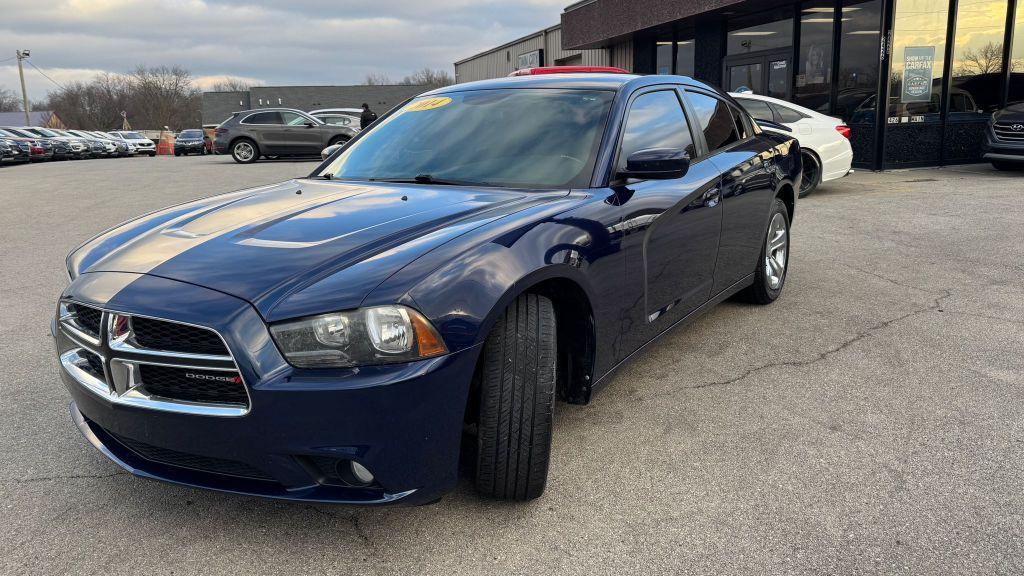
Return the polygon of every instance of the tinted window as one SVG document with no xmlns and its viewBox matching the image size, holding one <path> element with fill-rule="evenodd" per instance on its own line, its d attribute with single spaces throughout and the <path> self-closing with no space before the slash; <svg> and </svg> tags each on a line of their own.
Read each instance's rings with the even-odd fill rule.
<svg viewBox="0 0 1024 576">
<path fill-rule="evenodd" d="M 182 131 L 179 135 L 180 138 L 202 138 L 205 134 L 200 130 L 190 129 L 192 130 L 186 130 Z"/>
<path fill-rule="evenodd" d="M 775 121 L 773 113 L 766 102 L 757 100 L 741 98 L 737 98 L 737 100 L 752 117 L 760 120 Z"/>
<path fill-rule="evenodd" d="M 737 128 L 739 137 L 741 139 L 746 139 L 749 135 L 749 131 L 746 116 L 740 109 L 734 106 L 730 106 L 730 110 L 732 114 L 734 123 Z"/>
<path fill-rule="evenodd" d="M 612 91 L 535 89 L 468 90 L 415 99 L 375 124 L 374 129 L 348 145 L 321 173 L 344 179 L 413 179 L 419 175 L 459 182 L 534 189 L 589 186 L 596 154 L 614 95 Z"/>
<path fill-rule="evenodd" d="M 693 39 L 681 40 L 677 42 L 676 57 L 676 75 L 694 76 L 695 66 L 695 43 Z"/>
<path fill-rule="evenodd" d="M 293 126 L 303 125 L 312 120 L 302 115 L 296 113 L 290 112 L 281 112 L 283 119 L 284 124 L 288 125 Z"/>
<path fill-rule="evenodd" d="M 951 112 L 963 112 L 976 113 L 980 111 L 991 112 L 1000 106 L 1002 95 L 1003 45 L 1002 41 L 1005 27 L 1005 17 L 1008 5 L 1007 0 L 975 0 L 971 2 L 962 0 L 958 3 L 952 68 Z M 1019 61 L 1011 63 L 1011 71 L 1019 71 Z M 1018 28 L 1016 36 L 1024 35 L 1024 28 Z"/>
<path fill-rule="evenodd" d="M 803 114 L 788 107 L 772 103 L 771 106 L 779 118 L 782 123 L 795 123 L 806 117 Z"/>
<path fill-rule="evenodd" d="M 835 108 L 836 114 L 850 124 L 874 124 L 874 102 L 869 103 L 877 91 L 879 65 L 880 37 L 882 2 L 878 0 L 857 1 L 845 0 L 843 8 L 842 32 L 838 68 L 838 97 Z"/>
<path fill-rule="evenodd" d="M 253 114 L 244 119 L 243 122 L 247 124 L 282 124 L 281 114 L 275 111 L 273 112 L 264 112 Z"/>
<path fill-rule="evenodd" d="M 696 114 L 699 124 L 707 142 L 708 147 L 711 152 L 735 142 L 740 139 L 735 126 L 731 107 L 725 102 L 717 98 L 700 93 L 688 92 L 688 98 Z"/>
<path fill-rule="evenodd" d="M 629 155 L 641 150 L 661 148 L 683 149 L 692 159 L 696 155 L 691 134 L 685 116 L 675 91 L 659 91 L 641 95 L 633 102 L 627 117 L 618 160 L 618 170 L 624 169 Z"/>
<path fill-rule="evenodd" d="M 328 116 L 322 115 L 318 115 L 317 118 L 326 124 L 333 125 L 348 126 L 353 123 L 353 117 L 345 115 L 334 115 Z"/>
</svg>

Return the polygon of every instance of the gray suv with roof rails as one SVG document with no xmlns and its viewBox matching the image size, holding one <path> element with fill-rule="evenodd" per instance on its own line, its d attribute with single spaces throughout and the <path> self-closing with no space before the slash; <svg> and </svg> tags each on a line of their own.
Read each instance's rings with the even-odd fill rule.
<svg viewBox="0 0 1024 576">
<path fill-rule="evenodd" d="M 220 154 L 230 154 L 237 163 L 254 163 L 261 157 L 318 156 L 326 146 L 347 142 L 358 132 L 350 127 L 326 124 L 303 111 L 284 108 L 264 108 L 237 112 L 217 127 L 215 133 L 214 150 Z"/>
</svg>

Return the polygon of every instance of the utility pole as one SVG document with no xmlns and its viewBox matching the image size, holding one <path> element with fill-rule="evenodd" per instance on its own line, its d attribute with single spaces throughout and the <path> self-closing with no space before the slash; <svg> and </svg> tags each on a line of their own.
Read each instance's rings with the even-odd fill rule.
<svg viewBox="0 0 1024 576">
<path fill-rule="evenodd" d="M 31 125 L 30 114 L 29 101 L 26 88 L 23 70 L 23 65 L 22 60 L 30 57 L 30 50 L 16 50 L 16 55 L 23 98 L 23 106 L 25 117 L 25 126 Z"/>
</svg>

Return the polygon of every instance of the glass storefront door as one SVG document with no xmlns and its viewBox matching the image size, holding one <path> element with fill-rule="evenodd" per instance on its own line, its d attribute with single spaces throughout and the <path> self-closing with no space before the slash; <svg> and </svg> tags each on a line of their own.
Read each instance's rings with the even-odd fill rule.
<svg viewBox="0 0 1024 576">
<path fill-rule="evenodd" d="M 949 14 L 949 0 L 896 0 L 894 17 L 886 124 L 884 163 L 887 168 L 918 165 L 939 164 L 942 160 L 944 77 L 946 43 Z"/>
<path fill-rule="evenodd" d="M 790 96 L 790 88 L 792 84 L 792 74 L 791 58 L 788 51 L 755 55 L 731 56 L 726 59 L 726 83 L 729 91 L 749 90 L 754 93 L 773 97 L 788 100 Z"/>
</svg>

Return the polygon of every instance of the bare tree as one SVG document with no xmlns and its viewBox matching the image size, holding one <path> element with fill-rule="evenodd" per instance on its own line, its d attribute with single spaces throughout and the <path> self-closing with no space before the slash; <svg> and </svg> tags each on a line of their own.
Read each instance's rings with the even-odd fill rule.
<svg viewBox="0 0 1024 576">
<path fill-rule="evenodd" d="M 22 101 L 13 92 L 2 87 L 0 87 L 0 112 L 13 112 L 22 110 Z"/>
<path fill-rule="evenodd" d="M 425 68 L 403 78 L 400 84 L 407 85 L 423 85 L 440 87 L 454 84 L 454 79 L 446 70 Z"/>
<path fill-rule="evenodd" d="M 366 75 L 363 84 L 366 85 L 392 85 L 394 83 L 389 76 L 383 73 L 371 73 Z"/>
<path fill-rule="evenodd" d="M 1003 44 L 990 42 L 984 46 L 976 50 L 968 48 L 962 54 L 954 71 L 954 76 L 968 76 L 984 74 L 994 74 L 1002 72 L 1003 62 Z"/>
<path fill-rule="evenodd" d="M 188 71 L 180 67 L 148 67 L 140 66 L 129 75 L 99 74 L 90 82 L 70 82 L 60 90 L 49 93 L 44 109 L 53 110 L 70 128 L 105 129 L 120 128 L 122 120 L 120 112 L 125 111 L 130 123 L 138 129 L 158 129 L 164 126 L 179 129 L 198 126 L 201 121 L 201 96 Z"/>
<path fill-rule="evenodd" d="M 139 66 L 129 76 L 131 87 L 131 103 L 135 118 L 131 120 L 134 125 L 158 128 L 164 126 L 178 129 L 197 126 L 201 121 L 201 92 L 193 85 L 191 73 L 180 66 L 165 66 L 151 67 Z"/>
<path fill-rule="evenodd" d="M 253 82 L 240 78 L 230 76 L 209 86 L 208 91 L 231 92 L 247 91 L 252 87 L 262 85 L 258 82 Z"/>
</svg>

